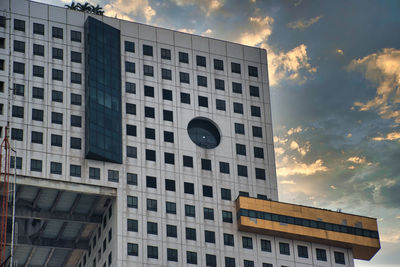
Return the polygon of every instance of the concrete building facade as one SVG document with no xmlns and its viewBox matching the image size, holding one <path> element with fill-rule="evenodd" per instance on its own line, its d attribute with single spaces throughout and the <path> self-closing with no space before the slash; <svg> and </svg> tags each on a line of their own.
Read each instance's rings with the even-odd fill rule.
<svg viewBox="0 0 400 267">
<path fill-rule="evenodd" d="M 0 122 L 2 138 L 6 135 L 6 129 L 17 154 L 10 164 L 17 169 L 17 233 L 14 262 L 27 266 L 258 266 L 266 267 L 325 266 L 353 266 L 353 245 L 341 240 L 329 243 L 306 237 L 312 233 L 292 235 L 259 231 L 241 221 L 242 216 L 258 221 L 243 210 L 238 201 L 255 198 L 266 205 L 278 202 L 266 50 L 121 20 L 23 0 L 0 2 Z M 372 226 L 367 233 L 368 238 L 377 240 L 377 230 Z"/>
</svg>

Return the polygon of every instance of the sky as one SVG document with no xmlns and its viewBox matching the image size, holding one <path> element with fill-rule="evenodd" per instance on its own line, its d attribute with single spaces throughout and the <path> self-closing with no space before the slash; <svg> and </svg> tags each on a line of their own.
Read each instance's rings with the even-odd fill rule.
<svg viewBox="0 0 400 267">
<path fill-rule="evenodd" d="M 400 0 L 337 0 L 333 1 L 301 0 L 90 0 L 89 3 L 102 5 L 106 15 L 162 27 L 267 49 L 277 172 L 280 201 L 313 206 L 373 217 L 377 218 L 382 248 L 370 262 L 355 260 L 356 267 L 389 267 L 400 266 L 400 35 Z M 71 1 L 55 0 L 39 0 L 46 3 L 62 6 Z"/>
</svg>

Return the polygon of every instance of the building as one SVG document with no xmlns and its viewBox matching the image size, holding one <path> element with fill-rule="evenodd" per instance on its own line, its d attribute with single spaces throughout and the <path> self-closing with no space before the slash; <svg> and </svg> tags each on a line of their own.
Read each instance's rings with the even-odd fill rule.
<svg viewBox="0 0 400 267">
<path fill-rule="evenodd" d="M 8 124 L 11 145 L 17 150 L 10 167 L 16 167 L 15 242 L 13 262 L 21 266 L 244 266 L 280 267 L 311 266 L 353 266 L 353 258 L 369 260 L 380 248 L 376 219 L 278 202 L 268 80 L 267 55 L 265 50 L 126 21 L 23 0 L 0 2 L 0 121 L 2 139 Z M 5 260 L 10 265 L 11 236 L 8 232 Z M 10 226 L 12 211 L 10 207 L 8 211 Z"/>
</svg>

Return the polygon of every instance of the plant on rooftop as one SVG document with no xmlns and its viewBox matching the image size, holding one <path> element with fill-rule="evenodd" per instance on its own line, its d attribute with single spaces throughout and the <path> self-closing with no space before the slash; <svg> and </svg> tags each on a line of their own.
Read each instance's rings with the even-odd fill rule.
<svg viewBox="0 0 400 267">
<path fill-rule="evenodd" d="M 70 5 L 65 5 L 66 8 L 73 10 L 90 13 L 98 15 L 103 15 L 104 13 L 104 12 L 103 8 L 98 5 L 96 6 L 89 4 L 91 3 L 85 2 L 84 4 L 72 2 Z"/>
</svg>

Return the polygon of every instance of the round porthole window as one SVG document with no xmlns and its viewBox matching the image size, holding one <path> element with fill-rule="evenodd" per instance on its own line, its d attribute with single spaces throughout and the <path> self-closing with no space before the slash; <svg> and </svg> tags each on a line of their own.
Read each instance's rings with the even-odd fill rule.
<svg viewBox="0 0 400 267">
<path fill-rule="evenodd" d="M 216 147 L 219 145 L 221 137 L 218 129 L 214 123 L 207 119 L 203 118 L 195 118 L 189 122 L 187 129 L 190 139 L 197 145 L 203 148 L 207 149 L 211 149 Z"/>
</svg>

